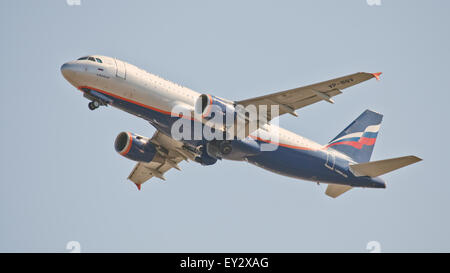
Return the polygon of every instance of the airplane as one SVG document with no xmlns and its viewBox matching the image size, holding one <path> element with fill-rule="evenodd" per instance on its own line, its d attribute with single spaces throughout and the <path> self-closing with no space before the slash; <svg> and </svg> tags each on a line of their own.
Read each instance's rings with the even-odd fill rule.
<svg viewBox="0 0 450 273">
<path fill-rule="evenodd" d="M 120 132 L 116 138 L 114 145 L 117 152 L 126 158 L 138 162 L 128 177 L 140 191 L 141 185 L 153 177 L 165 180 L 164 173 L 173 168 L 180 170 L 179 162 L 191 160 L 205 166 L 212 165 L 223 159 L 248 162 L 275 173 L 293 178 L 327 184 L 326 195 L 335 198 L 355 187 L 366 188 L 386 188 L 386 182 L 379 176 L 422 160 L 414 155 L 369 162 L 372 154 L 383 116 L 376 112 L 367 109 L 327 144 L 321 145 L 306 138 L 277 126 L 274 122 L 280 115 L 287 114 L 297 116 L 296 110 L 321 101 L 334 103 L 333 98 L 347 88 L 373 78 L 380 79 L 381 73 L 369 73 L 361 72 L 306 86 L 248 99 L 232 101 L 209 94 L 202 94 L 152 74 L 131 64 L 115 58 L 99 55 L 90 55 L 64 63 L 61 67 L 61 73 L 68 82 L 82 92 L 83 96 L 89 100 L 88 106 L 91 111 L 103 106 L 112 106 L 148 121 L 157 130 L 151 138 L 130 132 Z M 195 128 L 208 129 L 225 137 L 207 138 L 202 135 L 196 138 L 175 136 L 173 128 L 179 121 L 187 122 L 193 127 L 186 126 L 187 135 L 191 137 Z M 235 126 L 239 117 L 244 126 L 240 137 L 230 133 L 238 131 L 228 125 L 214 126 L 211 115 L 224 119 L 230 117 Z M 257 118 L 251 118 L 249 114 L 242 112 L 242 107 L 255 106 Z M 277 111 L 270 111 L 262 106 L 276 107 Z M 256 127 L 249 128 L 250 122 L 256 122 Z M 210 113 L 214 105 L 214 115 Z M 262 148 L 271 144 L 272 148 Z M 184 110 L 178 113 L 179 108 Z"/>
</svg>

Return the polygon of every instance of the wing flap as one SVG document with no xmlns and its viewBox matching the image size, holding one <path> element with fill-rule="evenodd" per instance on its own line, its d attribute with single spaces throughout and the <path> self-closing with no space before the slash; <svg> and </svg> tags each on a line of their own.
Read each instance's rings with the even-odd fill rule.
<svg viewBox="0 0 450 273">
<path fill-rule="evenodd" d="M 136 184 L 142 184 L 148 180 L 153 177 L 152 168 L 148 167 L 150 166 L 145 166 L 145 163 L 138 162 L 140 163 L 137 163 L 128 177 L 129 181 L 130 180 Z"/>
<path fill-rule="evenodd" d="M 156 177 L 162 180 L 165 180 L 164 175 L 166 172 L 173 168 L 180 170 L 178 165 L 181 161 L 195 158 L 194 154 L 182 148 L 183 144 L 180 142 L 158 131 L 157 131 L 150 140 L 157 148 L 157 153 L 152 161 L 148 163 L 144 162 L 139 162 L 137 163 L 128 177 L 128 179 L 135 183 L 140 190 L 140 185 L 144 183 L 153 177 Z"/>
</svg>

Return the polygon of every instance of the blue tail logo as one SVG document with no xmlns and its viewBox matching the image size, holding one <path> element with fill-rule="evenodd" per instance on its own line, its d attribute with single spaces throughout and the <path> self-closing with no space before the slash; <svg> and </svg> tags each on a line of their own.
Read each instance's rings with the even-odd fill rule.
<svg viewBox="0 0 450 273">
<path fill-rule="evenodd" d="M 370 110 L 366 110 L 354 121 L 337 136 L 329 142 L 328 147 L 343 153 L 349 156 L 357 162 L 369 162 L 376 140 L 383 116 Z"/>
</svg>

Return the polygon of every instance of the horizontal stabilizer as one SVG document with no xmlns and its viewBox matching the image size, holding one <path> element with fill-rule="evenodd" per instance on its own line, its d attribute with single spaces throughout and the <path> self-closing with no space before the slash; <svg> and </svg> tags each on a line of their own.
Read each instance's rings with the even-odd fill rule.
<svg viewBox="0 0 450 273">
<path fill-rule="evenodd" d="M 402 157 L 364 163 L 350 165 L 350 169 L 355 176 L 365 176 L 376 177 L 395 170 L 417 162 L 423 160 L 415 156 L 406 156 Z"/>
<path fill-rule="evenodd" d="M 329 184 L 327 188 L 325 194 L 333 198 L 335 198 L 346 192 L 351 189 L 352 189 L 352 187 L 347 185 L 331 184 Z"/>
</svg>

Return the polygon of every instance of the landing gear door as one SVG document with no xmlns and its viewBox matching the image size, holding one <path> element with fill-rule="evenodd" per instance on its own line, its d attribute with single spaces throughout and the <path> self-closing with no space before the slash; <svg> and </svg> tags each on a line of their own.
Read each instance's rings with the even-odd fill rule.
<svg viewBox="0 0 450 273">
<path fill-rule="evenodd" d="M 126 79 L 126 67 L 125 63 L 119 60 L 115 59 L 116 69 L 116 77 L 123 79 Z"/>
</svg>

